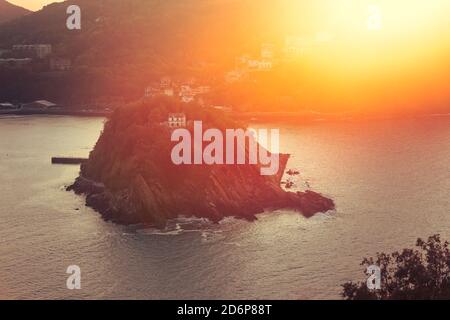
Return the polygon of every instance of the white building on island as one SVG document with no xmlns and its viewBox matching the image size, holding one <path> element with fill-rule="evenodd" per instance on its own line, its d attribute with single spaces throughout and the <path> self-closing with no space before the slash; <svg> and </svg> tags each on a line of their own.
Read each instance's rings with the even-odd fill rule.
<svg viewBox="0 0 450 320">
<path fill-rule="evenodd" d="M 170 113 L 168 117 L 168 121 L 167 123 L 169 128 L 177 128 L 186 127 L 186 123 L 187 123 L 186 119 L 186 115 L 183 113 Z"/>
</svg>

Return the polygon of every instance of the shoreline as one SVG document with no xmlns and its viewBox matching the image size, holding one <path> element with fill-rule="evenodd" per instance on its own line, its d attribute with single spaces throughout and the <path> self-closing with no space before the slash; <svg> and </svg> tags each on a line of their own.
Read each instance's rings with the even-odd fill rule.
<svg viewBox="0 0 450 320">
<path fill-rule="evenodd" d="M 309 123 L 332 122 L 372 121 L 387 120 L 424 119 L 422 118 L 450 118 L 450 113 L 413 114 L 397 115 L 373 115 L 351 114 L 344 115 L 308 114 L 301 112 L 232 112 L 232 119 L 246 121 L 253 123 L 282 122 L 287 124 L 294 123 Z M 91 117 L 100 117 L 107 118 L 114 112 L 102 110 L 90 111 L 61 109 L 53 110 L 29 110 L 17 109 L 15 110 L 0 110 L 0 116 L 9 116 L 7 115 L 20 116 L 49 115 L 60 116 Z"/>
<path fill-rule="evenodd" d="M 161 230 L 165 229 L 169 220 L 179 218 L 181 215 L 189 218 L 202 218 L 206 219 L 212 223 L 217 224 L 228 217 L 244 220 L 251 222 L 258 219 L 257 215 L 264 213 L 273 212 L 280 209 L 285 209 L 295 211 L 307 218 L 309 218 L 319 213 L 324 213 L 337 209 L 333 200 L 319 193 L 310 190 L 293 192 L 283 190 L 280 185 L 278 192 L 274 195 L 258 204 L 248 204 L 236 207 L 232 210 L 226 213 L 217 211 L 218 207 L 214 206 L 214 212 L 207 210 L 203 206 L 198 207 L 196 203 L 190 203 L 195 210 L 182 212 L 173 212 L 168 216 L 154 216 L 149 220 L 136 213 L 136 205 L 127 201 L 129 193 L 127 189 L 116 192 L 110 191 L 104 183 L 87 178 L 80 174 L 73 183 L 64 189 L 69 192 L 74 192 L 76 195 L 85 197 L 85 206 L 91 208 L 95 211 L 106 221 L 110 221 L 116 224 L 123 225 L 145 224 L 157 229 Z M 160 206 L 153 196 L 148 197 L 161 212 L 171 209 Z M 142 180 L 149 192 L 145 195 L 152 195 L 156 186 L 152 185 L 148 185 Z M 168 193 L 164 196 L 170 196 Z"/>
<path fill-rule="evenodd" d="M 24 110 L 18 109 L 20 110 L 0 110 L 0 116 L 10 115 L 19 116 L 47 115 L 64 116 L 90 117 L 107 117 L 113 113 L 109 111 L 88 111 L 66 110 L 50 110 L 52 111 L 46 110 Z"/>
</svg>

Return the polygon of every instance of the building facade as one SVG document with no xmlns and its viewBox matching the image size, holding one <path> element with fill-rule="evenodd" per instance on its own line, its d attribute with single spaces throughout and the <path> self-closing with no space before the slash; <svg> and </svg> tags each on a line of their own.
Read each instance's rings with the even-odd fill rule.
<svg viewBox="0 0 450 320">
<path fill-rule="evenodd" d="M 31 64 L 32 60 L 31 58 L 27 58 L 19 59 L 12 58 L 4 59 L 0 58 L 0 66 L 2 66 L 10 68 L 21 68 Z"/>
<path fill-rule="evenodd" d="M 50 69 L 53 71 L 65 71 L 70 70 L 71 66 L 71 61 L 70 59 L 62 58 L 51 58 L 50 61 Z"/>
<path fill-rule="evenodd" d="M 186 115 L 183 113 L 170 113 L 168 117 L 168 127 L 171 128 L 179 128 L 186 127 L 187 122 L 186 119 Z"/>
<path fill-rule="evenodd" d="M 29 44 L 25 45 L 14 45 L 13 48 L 13 52 L 14 52 L 26 55 L 29 57 L 31 55 L 40 59 L 46 58 L 48 56 L 52 53 L 52 46 L 49 44 Z"/>
</svg>

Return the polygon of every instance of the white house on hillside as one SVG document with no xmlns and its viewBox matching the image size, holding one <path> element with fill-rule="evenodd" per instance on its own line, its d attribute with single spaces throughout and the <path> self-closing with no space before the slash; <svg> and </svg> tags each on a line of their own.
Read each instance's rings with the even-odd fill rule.
<svg viewBox="0 0 450 320">
<path fill-rule="evenodd" d="M 166 90 L 165 88 L 163 92 L 164 94 L 164 95 L 168 96 L 173 97 L 175 93 L 173 88 L 166 88 Z"/>
<path fill-rule="evenodd" d="M 185 127 L 187 122 L 186 119 L 186 115 L 183 113 L 170 113 L 168 117 L 168 127 L 171 128 L 176 128 Z"/>
<path fill-rule="evenodd" d="M 170 88 L 168 87 L 172 86 L 172 82 L 171 78 L 166 76 L 166 77 L 161 78 L 160 83 L 160 85 L 161 89 Z"/>
<path fill-rule="evenodd" d="M 194 101 L 195 99 L 195 95 L 193 94 L 186 94 L 181 96 L 181 101 L 184 103 L 189 103 Z"/>
</svg>

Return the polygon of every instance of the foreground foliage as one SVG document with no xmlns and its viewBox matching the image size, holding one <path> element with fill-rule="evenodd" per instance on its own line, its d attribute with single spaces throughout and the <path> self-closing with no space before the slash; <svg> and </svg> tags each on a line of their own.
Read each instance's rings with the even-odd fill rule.
<svg viewBox="0 0 450 320">
<path fill-rule="evenodd" d="M 374 265 L 380 266 L 381 271 L 381 289 L 372 291 L 368 289 L 366 282 L 360 282 L 356 283 L 350 282 L 344 284 L 343 289 L 342 296 L 349 300 L 368 300 L 372 299 L 387 300 L 450 299 L 450 259 L 449 242 L 443 242 L 439 235 L 430 236 L 427 241 L 418 238 L 416 245 L 417 249 L 405 249 L 401 252 L 395 252 L 391 254 L 382 253 L 378 253 L 376 259 L 372 258 L 365 258 L 361 265 L 368 267 Z"/>
</svg>

